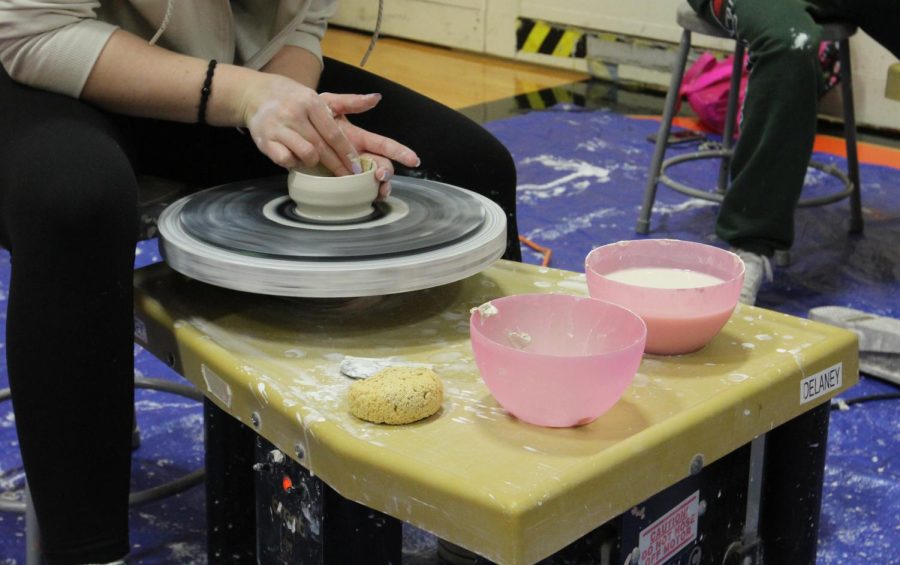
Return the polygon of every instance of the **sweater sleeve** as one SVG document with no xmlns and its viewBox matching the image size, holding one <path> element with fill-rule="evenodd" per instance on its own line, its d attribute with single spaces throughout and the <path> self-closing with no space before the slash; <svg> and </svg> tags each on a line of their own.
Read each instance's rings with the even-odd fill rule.
<svg viewBox="0 0 900 565">
<path fill-rule="evenodd" d="M 79 96 L 92 68 L 116 26 L 95 19 L 98 1 L 0 0 L 0 62 L 13 80 L 34 87 L 75 97 Z"/>
<path fill-rule="evenodd" d="M 306 6 L 299 6 L 297 0 L 282 0 L 279 5 L 279 13 L 284 19 L 277 22 L 277 28 L 281 30 L 261 48 L 246 62 L 246 66 L 255 69 L 259 69 L 266 65 L 283 46 L 289 45 L 301 48 L 310 52 L 322 63 L 322 51 L 320 43 L 324 36 L 328 20 L 336 13 L 336 0 L 309 0 L 300 3 Z M 305 8 L 302 12 L 298 8 Z"/>
<path fill-rule="evenodd" d="M 321 42 L 327 28 L 327 22 L 336 13 L 336 3 L 332 0 L 312 0 L 304 18 L 286 33 L 284 44 L 299 47 L 309 51 L 322 61 L 322 55 Z"/>
</svg>

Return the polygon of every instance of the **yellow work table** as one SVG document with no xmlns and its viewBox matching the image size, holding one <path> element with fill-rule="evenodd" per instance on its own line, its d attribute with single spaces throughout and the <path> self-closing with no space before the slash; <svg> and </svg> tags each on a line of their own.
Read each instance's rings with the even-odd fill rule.
<svg viewBox="0 0 900 565">
<path fill-rule="evenodd" d="M 537 292 L 587 294 L 584 276 L 577 273 L 501 261 L 481 273 L 454 284 L 406 294 L 344 300 L 283 298 L 234 292 L 191 281 L 158 264 L 136 272 L 136 340 L 201 389 L 212 403 L 288 455 L 345 498 L 431 532 L 498 563 L 533 563 L 550 555 L 624 513 L 641 514 L 641 503 L 817 407 L 827 423 L 827 401 L 857 382 L 857 344 L 854 333 L 754 307 L 739 306 L 721 333 L 699 353 L 673 357 L 646 356 L 630 388 L 611 410 L 587 426 L 565 429 L 540 428 L 511 418 L 490 395 L 479 376 L 469 344 L 469 309 L 502 295 Z M 384 358 L 430 364 L 445 383 L 445 401 L 438 415 L 410 425 L 396 426 L 369 424 L 348 414 L 347 390 L 353 381 L 338 372 L 344 356 Z M 820 492 L 824 437 L 820 429 L 815 438 L 801 437 L 797 445 L 812 445 L 820 462 L 813 464 L 812 477 Z M 648 518 L 637 533 L 647 564 L 653 550 Z M 754 453 L 740 481 L 759 476 L 762 452 Z M 803 453 L 769 454 L 767 464 L 797 457 L 796 467 L 804 468 Z M 747 495 L 748 519 L 760 512 L 751 484 Z M 686 496 L 684 501 L 702 514 L 715 495 L 699 501 Z M 698 544 L 696 510 L 692 515 L 694 544 Z M 667 543 L 684 546 L 677 535 Z M 633 548 L 619 547 L 626 556 Z"/>
</svg>

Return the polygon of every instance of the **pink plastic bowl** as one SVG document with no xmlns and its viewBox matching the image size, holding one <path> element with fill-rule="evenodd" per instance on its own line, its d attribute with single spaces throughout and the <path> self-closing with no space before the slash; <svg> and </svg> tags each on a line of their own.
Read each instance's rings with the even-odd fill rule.
<svg viewBox="0 0 900 565">
<path fill-rule="evenodd" d="M 637 315 L 617 305 L 589 298 L 555 294 L 522 294 L 495 299 L 473 310 L 470 322 L 471 344 L 480 374 L 495 399 L 509 412 L 523 421 L 547 427 L 566 427 L 582 425 L 593 421 L 616 403 L 629 385 L 640 364 L 646 335 L 646 326 Z"/>
<path fill-rule="evenodd" d="M 660 239 L 624 241 L 599 247 L 589 253 L 584 264 L 589 292 L 592 297 L 624 306 L 642 317 L 648 328 L 646 352 L 665 355 L 689 353 L 704 347 L 721 329 L 730 317 L 737 303 L 744 277 L 744 264 L 737 255 L 719 248 L 694 242 Z M 688 276 L 698 273 L 715 277 L 721 281 L 707 286 L 672 288 L 653 288 L 653 284 L 673 283 L 677 278 L 672 276 L 654 281 L 649 275 L 639 285 L 612 280 L 610 276 L 625 269 L 648 269 L 676 269 Z"/>
</svg>

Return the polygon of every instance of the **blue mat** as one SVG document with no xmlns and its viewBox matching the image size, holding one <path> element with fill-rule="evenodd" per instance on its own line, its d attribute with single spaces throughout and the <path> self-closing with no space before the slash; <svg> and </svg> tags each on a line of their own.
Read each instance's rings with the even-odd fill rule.
<svg viewBox="0 0 900 565">
<path fill-rule="evenodd" d="M 519 225 L 522 235 L 553 250 L 552 266 L 581 271 L 585 255 L 594 247 L 617 240 L 638 238 L 634 230 L 645 186 L 652 147 L 646 138 L 657 130 L 657 121 L 633 119 L 608 111 L 559 106 L 551 110 L 493 122 L 486 126 L 514 153 L 519 173 Z M 761 306 L 804 317 L 811 307 L 829 304 L 848 305 L 883 315 L 900 317 L 900 301 L 893 298 L 900 289 L 900 172 L 883 167 L 863 165 L 861 172 L 867 234 L 861 238 L 848 237 L 846 229 L 849 213 L 846 201 L 829 206 L 800 209 L 796 216 L 796 237 L 790 268 L 777 272 L 775 284 L 764 288 L 757 303 Z M 723 246 L 713 233 L 718 204 L 681 195 L 661 185 L 658 191 L 648 237 L 692 240 Z M 718 161 L 695 161 L 670 168 L 672 178 L 699 188 L 713 187 L 717 175 Z M 837 181 L 816 170 L 809 170 L 804 199 L 837 188 Z M 816 159 L 845 169 L 844 159 L 817 153 Z M 697 149 L 695 145 L 670 150 L 667 156 Z M 525 260 L 537 263 L 536 255 Z"/>
<path fill-rule="evenodd" d="M 652 150 L 645 138 L 657 129 L 654 121 L 632 119 L 613 112 L 562 106 L 494 122 L 485 126 L 510 148 L 518 165 L 520 232 L 536 243 L 554 250 L 551 266 L 580 271 L 586 254 L 596 245 L 632 238 Z M 847 202 L 797 212 L 797 238 L 789 269 L 776 269 L 776 281 L 762 290 L 758 305 L 801 316 L 817 305 L 844 305 L 899 318 L 897 294 L 900 281 L 900 202 L 896 187 L 900 172 L 883 167 L 862 166 L 866 236 L 854 239 L 846 234 Z M 819 563 L 900 563 L 900 436 L 896 401 L 864 403 L 832 413 L 819 544 Z M 202 412 L 198 404 L 162 393 L 139 391 L 137 407 L 143 442 L 135 454 L 134 489 L 145 488 L 180 475 L 202 464 Z M 132 564 L 205 563 L 204 498 L 201 487 L 164 501 L 132 510 Z M 660 187 L 649 237 L 671 237 L 720 245 L 713 233 L 717 205 L 690 198 Z M 16 498 L 24 482 L 12 414 L 7 405 L 0 407 L 0 496 Z M 0 513 L 0 565 L 24 564 L 24 521 L 20 516 Z M 696 162 L 673 169 L 672 176 L 688 184 L 711 187 L 717 170 L 714 162 Z M 136 370 L 145 376 L 181 379 L 141 349 L 136 347 Z M 897 390 L 894 386 L 865 377 L 847 398 Z M 806 195 L 835 187 L 831 178 L 811 171 Z M 160 260 L 154 242 L 139 245 L 137 261 L 140 266 Z M 9 255 L 0 251 L 0 302 L 5 303 L 9 272 Z M 844 167 L 843 159 L 818 154 L 817 159 Z M 540 263 L 540 256 L 524 247 L 526 262 Z M 0 331 L 5 331 L 5 304 L 0 304 Z M 0 369 L 0 388 L 7 386 L 5 364 Z"/>
</svg>

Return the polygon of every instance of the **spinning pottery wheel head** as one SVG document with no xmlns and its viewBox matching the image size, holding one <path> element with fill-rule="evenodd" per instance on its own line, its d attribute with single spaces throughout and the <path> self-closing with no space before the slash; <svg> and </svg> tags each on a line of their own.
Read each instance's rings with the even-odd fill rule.
<svg viewBox="0 0 900 565">
<path fill-rule="evenodd" d="M 457 187 L 428 180 L 399 177 L 392 179 L 392 196 L 374 207 L 374 211 L 359 219 L 321 222 L 298 214 L 286 191 L 284 176 L 222 185 L 190 195 L 170 205 L 159 218 L 161 251 L 169 266 L 188 277 L 231 289 L 273 295 L 311 297 L 352 297 L 384 295 L 423 289 L 454 282 L 483 270 L 502 255 L 506 242 L 506 222 L 504 210 L 485 197 Z"/>
</svg>

